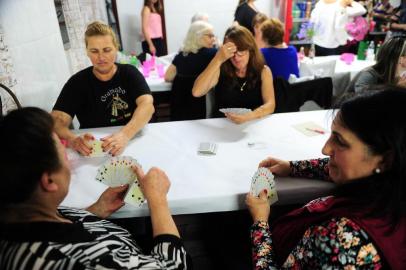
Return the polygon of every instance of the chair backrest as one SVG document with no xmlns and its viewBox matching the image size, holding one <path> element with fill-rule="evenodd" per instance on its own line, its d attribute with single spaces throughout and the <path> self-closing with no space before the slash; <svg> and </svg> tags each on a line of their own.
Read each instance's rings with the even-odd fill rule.
<svg viewBox="0 0 406 270">
<path fill-rule="evenodd" d="M 313 100 L 316 103 L 323 109 L 327 109 L 331 108 L 332 100 L 332 96 L 333 86 L 331 78 L 321 78 L 313 80 L 292 84 L 290 84 L 280 76 L 274 80 L 275 98 L 276 106 L 275 111 L 276 113 L 289 112 L 294 112 L 299 111 L 301 106 L 307 101 Z"/>
<path fill-rule="evenodd" d="M 10 95 L 14 102 L 17 108 L 22 108 L 22 107 L 18 99 L 14 93 L 13 93 L 11 89 L 4 85 L 0 83 L 0 88 L 5 90 L 5 92 L 6 92 Z M 3 102 L 0 95 L 0 116 L 3 116 Z"/>
<path fill-rule="evenodd" d="M 302 62 L 301 61 L 299 70 L 300 74 L 300 77 L 307 76 L 314 76 L 318 78 L 327 77 L 332 77 L 335 73 L 336 60 L 334 59 L 316 63 L 310 62 Z"/>
</svg>

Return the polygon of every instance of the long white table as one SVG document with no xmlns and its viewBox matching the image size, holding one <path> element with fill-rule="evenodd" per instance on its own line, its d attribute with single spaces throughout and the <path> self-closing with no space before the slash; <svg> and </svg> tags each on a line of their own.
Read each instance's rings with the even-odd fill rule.
<svg viewBox="0 0 406 270">
<path fill-rule="evenodd" d="M 332 77 L 333 83 L 333 96 L 340 96 L 345 90 L 349 84 L 352 79 L 362 70 L 366 68 L 375 64 L 375 60 L 360 60 L 356 59 L 356 54 L 354 60 L 351 64 L 347 64 L 341 60 L 339 55 L 334 55 L 330 56 L 326 56 L 316 57 L 312 60 L 306 58 L 299 66 L 299 70 L 300 76 L 303 76 L 305 70 L 304 63 L 308 66 L 315 66 L 315 71 L 317 74 L 318 69 L 322 69 L 321 73 L 327 72 L 328 67 L 327 63 L 335 62 L 335 69 L 331 72 L 330 77 Z M 316 74 L 307 74 L 307 71 L 305 75 L 318 75 Z M 325 67 L 322 67 L 324 63 Z"/>
<path fill-rule="evenodd" d="M 166 172 L 172 183 L 168 196 L 171 212 L 175 215 L 239 210 L 245 208 L 244 199 L 250 187 L 250 181 L 260 161 L 270 155 L 289 160 L 295 160 L 322 157 L 321 149 L 330 134 L 307 136 L 296 130 L 292 125 L 312 121 L 328 130 L 332 119 L 332 111 L 312 111 L 296 113 L 275 114 L 262 119 L 241 125 L 237 125 L 226 119 L 212 119 L 158 123 L 153 123 L 146 126 L 141 135 L 132 140 L 123 154 L 137 159 L 145 171 L 155 165 Z M 72 175 L 69 194 L 61 205 L 77 207 L 85 207 L 94 202 L 105 189 L 105 185 L 95 180 L 97 169 L 108 158 L 88 158 L 80 157 L 70 152 Z M 332 183 L 309 179 L 275 178 L 280 204 L 304 203 L 315 198 L 326 194 L 333 187 Z M 126 205 L 113 215 L 113 218 L 148 216 L 147 204 L 140 208 Z M 214 142 L 218 144 L 217 154 L 213 156 L 205 156 L 197 154 L 199 142 Z M 101 128 L 84 131 L 89 131 L 99 138 L 111 133 L 118 128 Z"/>
<path fill-rule="evenodd" d="M 149 77 L 145 78 L 148 85 L 149 86 L 152 93 L 170 91 L 172 86 L 172 83 L 168 82 L 165 81 L 164 78 L 160 78 L 156 72 L 155 70 L 153 71 L 152 71 Z"/>
<path fill-rule="evenodd" d="M 346 64 L 344 61 L 340 60 L 340 56 L 338 55 L 334 55 L 330 56 L 322 56 L 316 57 L 312 60 L 315 65 L 331 61 L 335 61 L 336 65 L 335 66 L 334 74 L 350 73 L 350 78 L 353 79 L 358 72 L 367 67 L 371 66 L 375 64 L 375 60 L 360 60 L 356 59 L 356 54 L 354 61 L 350 64 Z M 309 62 L 309 59 L 304 60 L 308 62 Z"/>
<path fill-rule="evenodd" d="M 349 66 L 343 61 L 340 60 L 338 54 L 333 56 L 314 57 L 313 62 L 316 65 L 330 61 L 335 61 L 336 63 L 334 73 L 332 76 L 333 77 L 334 91 L 334 96 L 340 95 L 344 91 L 346 87 L 349 83 L 355 76 L 359 72 L 363 69 L 374 64 L 376 61 L 364 60 L 359 60 L 355 59 Z M 159 77 L 154 70 L 146 80 L 152 92 L 163 92 L 170 91 L 172 83 L 166 82 L 163 78 L 159 78 Z M 166 60 L 161 62 L 164 63 L 166 69 L 171 63 Z M 303 64 L 300 68 L 303 69 Z M 299 74 L 302 74 L 301 70 Z M 306 61 L 309 62 L 309 60 Z"/>
</svg>

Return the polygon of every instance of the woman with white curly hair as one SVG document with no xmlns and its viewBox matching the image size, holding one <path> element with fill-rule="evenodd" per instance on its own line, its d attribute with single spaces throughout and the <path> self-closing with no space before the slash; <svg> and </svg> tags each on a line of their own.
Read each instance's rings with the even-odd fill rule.
<svg viewBox="0 0 406 270">
<path fill-rule="evenodd" d="M 214 47 L 216 43 L 216 38 L 214 34 L 212 25 L 204 21 L 197 21 L 191 24 L 186 36 L 182 47 L 180 51 L 175 57 L 172 63 L 167 70 L 165 76 L 165 81 L 173 81 L 171 96 L 171 120 L 188 120 L 206 118 L 206 113 L 205 98 L 197 98 L 193 97 L 191 92 L 194 82 L 197 77 L 207 66 L 214 57 L 217 51 Z"/>
</svg>

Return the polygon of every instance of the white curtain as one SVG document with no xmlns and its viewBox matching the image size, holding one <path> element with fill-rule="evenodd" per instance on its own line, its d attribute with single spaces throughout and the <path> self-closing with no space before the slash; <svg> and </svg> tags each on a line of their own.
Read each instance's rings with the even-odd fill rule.
<svg viewBox="0 0 406 270">
<path fill-rule="evenodd" d="M 17 81 L 14 70 L 13 62 L 7 45 L 6 38 L 3 28 L 0 23 L 0 83 L 4 85 L 9 88 L 16 94 L 17 85 Z M 16 106 L 10 95 L 4 91 L 5 90 L 0 89 L 0 94 L 2 102 L 2 109 L 4 114 L 11 110 L 17 107 Z"/>
<path fill-rule="evenodd" d="M 70 63 L 72 73 L 75 73 L 89 66 L 90 62 L 86 55 L 84 39 L 84 33 L 88 24 L 95 20 L 100 20 L 107 23 L 107 16 L 105 0 L 62 0 L 62 7 L 65 19 L 65 21 L 69 38 L 70 47 L 67 51 L 68 59 Z"/>
</svg>

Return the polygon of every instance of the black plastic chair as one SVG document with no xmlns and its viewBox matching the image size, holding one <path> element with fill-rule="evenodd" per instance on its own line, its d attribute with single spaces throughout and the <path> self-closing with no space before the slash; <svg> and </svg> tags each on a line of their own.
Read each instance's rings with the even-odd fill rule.
<svg viewBox="0 0 406 270">
<path fill-rule="evenodd" d="M 331 108 L 332 102 L 332 98 L 333 86 L 331 78 L 321 78 L 298 83 L 291 84 L 284 79 L 279 77 L 274 80 L 275 98 L 276 107 L 275 109 L 275 113 L 291 112 L 295 112 L 299 111 L 301 106 L 307 101 L 311 100 L 315 102 L 324 109 L 327 109 Z"/>
<path fill-rule="evenodd" d="M 22 108 L 22 107 L 18 99 L 15 94 L 11 91 L 11 89 L 4 85 L 0 83 L 0 88 L 4 89 L 12 98 L 18 109 Z M 0 116 L 3 116 L 3 104 L 0 95 Z"/>
</svg>

